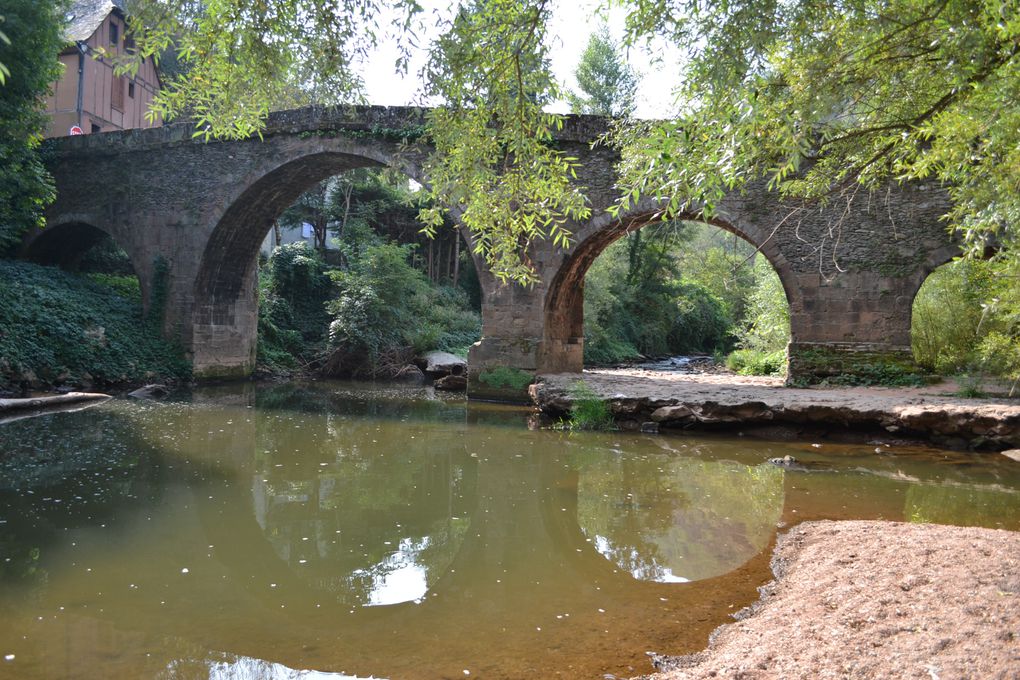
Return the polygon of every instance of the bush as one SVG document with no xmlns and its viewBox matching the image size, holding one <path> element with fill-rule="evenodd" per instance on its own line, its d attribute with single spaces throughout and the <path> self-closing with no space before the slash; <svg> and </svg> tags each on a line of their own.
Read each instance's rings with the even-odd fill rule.
<svg viewBox="0 0 1020 680">
<path fill-rule="evenodd" d="M 784 375 L 786 370 L 786 355 L 784 350 L 769 352 L 765 352 L 749 349 L 738 349 L 728 355 L 725 361 L 727 368 L 741 375 L 767 376 Z"/>
<path fill-rule="evenodd" d="M 88 373 L 99 384 L 108 384 L 141 381 L 158 377 L 183 378 L 191 374 L 179 348 L 161 338 L 157 327 L 144 319 L 139 297 L 124 297 L 113 287 L 51 267 L 43 267 L 23 262 L 0 260 L 0 280 L 4 293 L 0 300 L 0 384 L 10 387 L 23 372 L 30 371 L 46 382 L 73 381 Z"/>
<path fill-rule="evenodd" d="M 327 305 L 330 316 L 329 343 L 333 349 L 325 370 L 328 374 L 375 377 L 390 374 L 402 367 L 413 355 L 436 349 L 449 350 L 465 347 L 480 338 L 480 316 L 468 308 L 467 296 L 463 291 L 449 287 L 433 287 L 423 273 L 410 265 L 409 259 L 415 246 L 384 243 L 365 247 L 361 258 L 350 262 L 349 269 L 330 272 L 339 295 Z"/>
</svg>

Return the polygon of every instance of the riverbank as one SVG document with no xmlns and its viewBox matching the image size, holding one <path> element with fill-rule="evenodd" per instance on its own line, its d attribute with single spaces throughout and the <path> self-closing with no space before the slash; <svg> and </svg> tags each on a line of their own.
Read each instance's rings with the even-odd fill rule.
<svg viewBox="0 0 1020 680">
<path fill-rule="evenodd" d="M 763 587 L 761 600 L 714 633 L 708 650 L 690 656 L 654 659 L 660 671 L 645 680 L 699 680 L 703 678 L 742 678 L 749 680 L 843 677 L 878 678 L 1020 678 L 1020 533 L 980 528 L 867 521 L 819 521 L 800 524 L 779 539 L 772 564 L 776 579 Z"/>
<path fill-rule="evenodd" d="M 860 387 L 786 388 L 781 378 L 740 376 L 720 373 L 706 374 L 668 373 L 635 369 L 586 370 L 580 377 L 576 374 L 547 375 L 529 389 L 534 402 L 543 412 L 556 419 L 570 413 L 572 388 L 580 378 L 598 396 L 607 401 L 618 424 L 625 429 L 723 430 L 739 434 L 781 440 L 804 437 L 850 441 L 893 443 L 929 442 L 951 449 L 1002 450 L 1020 447 L 1020 400 L 1001 398 L 967 398 L 954 395 L 955 385 L 943 384 L 910 388 Z"/>
</svg>

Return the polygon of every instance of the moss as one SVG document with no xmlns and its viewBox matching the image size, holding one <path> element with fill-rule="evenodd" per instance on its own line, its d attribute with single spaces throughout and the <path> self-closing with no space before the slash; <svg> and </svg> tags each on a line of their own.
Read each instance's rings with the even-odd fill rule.
<svg viewBox="0 0 1020 680">
<path fill-rule="evenodd" d="M 206 382 L 239 380 L 248 378 L 255 367 L 250 363 L 246 363 L 241 365 L 227 366 L 211 366 L 195 369 L 193 377 L 197 380 Z"/>
<path fill-rule="evenodd" d="M 490 370 L 483 370 L 478 375 L 478 380 L 495 389 L 508 388 L 517 391 L 522 390 L 533 382 L 534 378 L 533 374 L 522 370 L 503 366 L 499 366 Z"/>
<path fill-rule="evenodd" d="M 914 386 L 924 384 L 924 372 L 917 366 L 909 352 L 893 350 L 876 350 L 814 347 L 807 349 L 796 349 L 791 346 L 789 360 L 789 383 L 795 386 L 820 385 L 861 385 Z"/>
</svg>

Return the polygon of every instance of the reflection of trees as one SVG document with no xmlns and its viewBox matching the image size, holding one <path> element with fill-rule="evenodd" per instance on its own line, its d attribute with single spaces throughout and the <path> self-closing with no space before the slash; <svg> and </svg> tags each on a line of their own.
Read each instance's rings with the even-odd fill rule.
<svg viewBox="0 0 1020 680">
<path fill-rule="evenodd" d="M 464 503 L 474 479 L 466 472 L 467 458 L 443 445 L 431 446 L 426 429 L 412 449 L 403 438 L 407 430 L 376 429 L 374 421 L 336 417 L 301 419 L 299 428 L 279 422 L 259 433 L 257 463 L 262 472 L 256 472 L 252 488 L 256 518 L 277 554 L 305 581 L 332 594 L 345 605 L 401 602 L 398 590 L 409 600 L 421 597 L 423 584 L 442 575 L 453 559 L 466 531 L 468 510 Z M 313 449 L 314 455 L 287 455 Z"/>
<path fill-rule="evenodd" d="M 986 487 L 958 484 L 910 484 L 907 489 L 904 511 L 904 515 L 910 522 L 952 524 L 966 526 L 994 527 L 1015 530 L 1020 528 L 1020 494 L 1016 490 L 1003 487 Z"/>
<path fill-rule="evenodd" d="M 653 455 L 640 457 L 605 457 L 587 460 L 580 473 L 578 496 L 578 520 L 583 532 L 601 554 L 640 580 L 664 581 L 699 580 L 734 570 L 767 546 L 784 506 L 783 470 L 771 465 L 751 467 L 742 464 Z"/>
<path fill-rule="evenodd" d="M 160 499 L 164 478 L 158 451 L 145 442 L 115 403 L 85 411 L 62 413 L 4 424 L 0 435 L 0 514 L 5 521 L 0 528 L 0 580 L 45 580 L 45 549 L 52 543 L 58 543 L 68 530 L 116 521 Z"/>
</svg>

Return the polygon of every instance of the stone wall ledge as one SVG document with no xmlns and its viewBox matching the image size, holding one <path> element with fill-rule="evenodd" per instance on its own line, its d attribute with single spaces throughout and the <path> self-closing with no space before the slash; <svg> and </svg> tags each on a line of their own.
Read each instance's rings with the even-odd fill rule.
<svg viewBox="0 0 1020 680">
<path fill-rule="evenodd" d="M 776 384 L 741 384 L 737 375 L 732 383 L 720 383 L 721 375 L 710 376 L 710 381 L 700 380 L 700 376 L 637 377 L 613 372 L 545 375 L 529 390 L 534 404 L 544 413 L 556 419 L 568 414 L 572 405 L 571 388 L 580 379 L 599 396 L 608 401 L 619 426 L 625 429 L 640 429 L 643 423 L 654 422 L 662 429 L 719 431 L 783 439 L 795 436 L 828 437 L 843 441 L 899 441 L 907 443 L 929 442 L 946 448 L 985 451 L 998 451 L 1020 447 L 1020 400 L 965 398 L 939 394 L 939 385 L 925 388 L 789 388 Z"/>
</svg>

